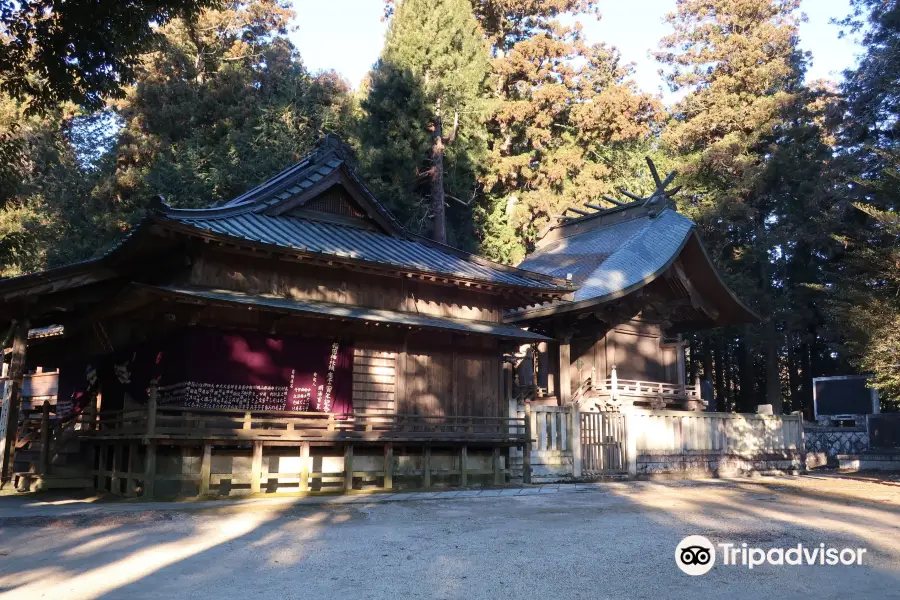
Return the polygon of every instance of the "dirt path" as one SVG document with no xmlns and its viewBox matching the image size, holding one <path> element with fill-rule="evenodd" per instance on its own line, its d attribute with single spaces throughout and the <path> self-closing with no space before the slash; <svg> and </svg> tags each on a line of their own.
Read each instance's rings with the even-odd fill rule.
<svg viewBox="0 0 900 600">
<path fill-rule="evenodd" d="M 32 499 L 0 498 L 0 599 L 155 598 L 445 598 L 450 599 L 565 598 L 893 598 L 900 597 L 900 483 L 889 480 L 808 476 L 804 477 L 682 482 L 631 482 L 516 492 L 398 501 L 359 498 L 326 505 L 306 504 L 291 500 L 144 506 L 62 504 L 36 505 Z M 763 548 L 830 545 L 867 549 L 862 566 L 762 566 L 751 569 L 717 563 L 710 573 L 695 578 L 682 574 L 673 562 L 676 543 L 690 534 L 705 535 L 715 544 L 731 543 Z"/>
</svg>

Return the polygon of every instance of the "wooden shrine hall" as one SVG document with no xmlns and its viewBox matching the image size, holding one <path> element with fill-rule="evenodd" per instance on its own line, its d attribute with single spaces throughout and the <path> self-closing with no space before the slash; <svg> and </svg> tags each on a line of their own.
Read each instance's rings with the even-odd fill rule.
<svg viewBox="0 0 900 600">
<path fill-rule="evenodd" d="M 525 344 L 550 341 L 548 337 L 502 322 L 505 311 L 570 297 L 574 289 L 563 279 L 498 264 L 408 233 L 353 173 L 340 140 L 328 136 L 308 158 L 230 202 L 205 209 L 174 209 L 160 201 L 126 239 L 97 259 L 0 282 L 0 319 L 12 325 L 9 401 L 4 404 L 3 479 L 17 478 L 20 487 L 50 487 L 57 458 L 67 453 L 70 466 L 82 457 L 92 486 L 123 495 L 225 494 L 237 491 L 301 491 L 409 485 L 499 483 L 507 481 L 506 448 L 528 446 L 527 421 L 508 413 L 512 376 L 503 354 Z M 41 415 L 17 415 L 23 374 L 35 365 L 60 369 L 58 401 Z M 62 335 L 28 340 L 31 328 L 62 325 Z"/>
<path fill-rule="evenodd" d="M 415 235 L 405 230 L 354 174 L 341 141 L 329 135 L 304 160 L 228 203 L 201 209 L 175 209 L 160 200 L 122 242 L 96 259 L 0 282 L 0 321 L 11 324 L 7 395 L 0 418 L 1 475 L 22 489 L 86 487 L 121 495 L 166 496 L 502 484 L 513 478 L 510 449 L 523 449 L 522 479 L 530 481 L 531 403 L 576 404 L 581 411 L 616 410 L 629 406 L 704 408 L 698 389 L 686 381 L 680 332 L 758 320 L 722 282 L 698 238 L 693 222 L 674 211 L 664 180 L 651 197 L 606 209 L 594 206 L 561 217 L 518 268 L 501 265 Z M 59 371 L 56 403 L 20 412 L 24 375 L 37 368 Z M 513 360 L 526 355 L 514 375 Z"/>
<path fill-rule="evenodd" d="M 607 209 L 591 204 L 558 217 L 558 224 L 549 228 L 519 267 L 570 281 L 576 288 L 571 298 L 552 299 L 507 313 L 506 320 L 556 339 L 555 343 L 541 342 L 519 373 L 523 397 L 542 403 L 577 404 L 585 411 L 616 410 L 627 407 L 705 410 L 699 381 L 688 382 L 685 371 L 685 353 L 681 333 L 723 326 L 759 322 L 759 317 L 744 305 L 722 280 L 699 238 L 694 222 L 677 212 L 671 198 L 679 189 L 666 190 L 676 173 L 661 180 L 652 161 L 647 160 L 657 190 L 645 199 L 621 189 L 631 202 L 605 197 L 615 207 Z"/>
</svg>

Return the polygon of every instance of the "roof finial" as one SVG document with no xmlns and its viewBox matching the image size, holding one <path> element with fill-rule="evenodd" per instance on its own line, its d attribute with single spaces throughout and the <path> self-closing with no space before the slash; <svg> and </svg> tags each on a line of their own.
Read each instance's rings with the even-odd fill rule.
<svg viewBox="0 0 900 600">
<path fill-rule="evenodd" d="M 670 172 L 665 179 L 661 179 L 654 163 L 649 157 L 645 157 L 655 184 L 655 191 L 646 198 L 628 191 L 624 188 L 618 188 L 621 193 L 633 202 L 626 202 L 604 195 L 602 199 L 618 207 L 640 202 L 647 210 L 647 214 L 652 218 L 656 216 L 666 207 L 673 196 L 680 191 L 681 185 L 669 190 L 666 189 L 673 181 L 677 174 L 677 170 Z M 592 214 L 580 209 L 569 207 L 561 214 L 556 216 L 557 221 L 569 221 L 579 218 L 569 216 L 565 213 L 570 211 L 580 216 Z M 586 202 L 584 206 L 597 212 L 608 210 L 600 205 Z"/>
</svg>

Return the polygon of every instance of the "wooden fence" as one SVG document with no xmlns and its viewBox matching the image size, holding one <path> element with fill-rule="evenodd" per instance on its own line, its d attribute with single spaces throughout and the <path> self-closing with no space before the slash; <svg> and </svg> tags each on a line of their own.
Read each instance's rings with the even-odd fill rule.
<svg viewBox="0 0 900 600">
<path fill-rule="evenodd" d="M 797 451 L 803 448 L 802 425 L 799 416 L 782 416 L 659 410 L 655 411 L 631 411 L 629 427 L 629 434 L 634 436 L 636 451 L 640 453 L 669 453 L 702 452 L 750 457 L 787 451 Z"/>
<path fill-rule="evenodd" d="M 616 412 L 581 412 L 580 416 L 581 424 L 581 444 L 582 472 L 589 475 L 608 475 L 627 472 L 626 423 L 626 415 Z"/>
<path fill-rule="evenodd" d="M 662 410 L 627 410 L 623 412 L 574 412 L 573 406 L 528 406 L 518 405 L 517 418 L 529 420 L 532 444 L 530 460 L 533 477 L 539 480 L 559 480 L 573 477 L 684 471 L 692 468 L 706 469 L 711 473 L 725 472 L 720 468 L 726 462 L 737 470 L 764 469 L 779 460 L 796 465 L 804 448 L 802 422 L 799 416 L 779 416 Z M 513 449 L 510 454 L 512 469 L 517 470 L 526 463 L 521 451 Z"/>
<path fill-rule="evenodd" d="M 576 413 L 573 406 L 530 406 L 527 416 L 524 405 L 518 405 L 515 418 L 530 422 L 530 431 L 532 442 L 530 460 L 532 477 L 538 480 L 563 477 L 572 473 L 574 456 L 573 447 L 573 436 L 577 436 L 577 425 L 572 418 Z M 524 463 L 523 451 L 516 448 L 510 448 L 510 462 L 513 470 L 520 470 Z"/>
</svg>

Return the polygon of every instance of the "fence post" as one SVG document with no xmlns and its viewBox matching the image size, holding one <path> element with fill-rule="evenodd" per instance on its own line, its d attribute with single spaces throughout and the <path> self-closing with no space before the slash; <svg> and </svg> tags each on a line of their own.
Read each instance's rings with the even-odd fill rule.
<svg viewBox="0 0 900 600">
<path fill-rule="evenodd" d="M 582 445 L 581 422 L 581 412 L 575 406 L 570 410 L 570 414 L 572 421 L 572 425 L 571 434 L 568 438 L 573 458 L 573 477 L 578 478 L 582 477 L 583 471 Z"/>
<path fill-rule="evenodd" d="M 618 400 L 618 387 L 617 370 L 615 365 L 612 365 L 611 370 L 610 380 L 611 390 L 611 400 Z"/>
<path fill-rule="evenodd" d="M 42 406 L 41 431 L 40 473 L 44 475 L 48 474 L 49 470 L 50 455 L 49 454 L 50 432 L 49 416 L 50 414 L 50 404 L 46 399 Z"/>
<path fill-rule="evenodd" d="M 526 403 L 525 406 L 525 443 L 523 453 L 523 484 L 531 484 L 531 446 L 532 435 L 531 424 L 531 406 Z"/>
<path fill-rule="evenodd" d="M 637 452 L 636 443 L 638 432 L 638 420 L 633 408 L 629 406 L 623 412 L 625 420 L 626 461 L 628 477 L 634 479 L 637 475 Z"/>
</svg>

